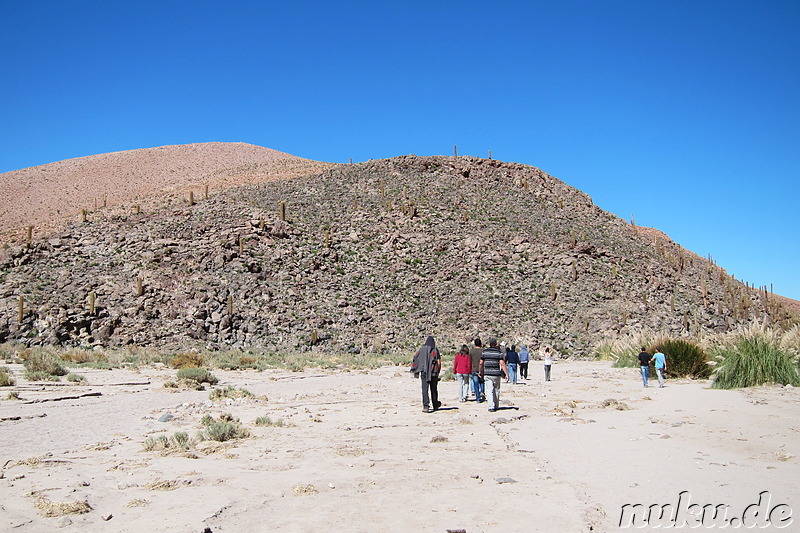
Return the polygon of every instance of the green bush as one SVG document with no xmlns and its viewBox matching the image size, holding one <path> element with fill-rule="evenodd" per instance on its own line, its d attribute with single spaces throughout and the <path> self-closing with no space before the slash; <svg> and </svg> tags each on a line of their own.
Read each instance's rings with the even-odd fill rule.
<svg viewBox="0 0 800 533">
<path fill-rule="evenodd" d="M 65 376 L 68 372 L 64 367 L 60 358 L 54 354 L 43 351 L 35 351 L 31 350 L 26 355 L 24 362 L 24 366 L 27 372 L 34 375 L 45 374 L 52 376 Z"/>
<path fill-rule="evenodd" d="M 272 426 L 281 427 L 285 426 L 285 422 L 281 419 L 277 419 L 273 421 L 269 416 L 261 416 L 255 419 L 255 426 Z"/>
<path fill-rule="evenodd" d="M 66 376 L 66 380 L 70 382 L 77 383 L 84 383 L 86 382 L 86 378 L 82 375 L 78 374 L 70 373 Z"/>
<path fill-rule="evenodd" d="M 712 388 L 726 389 L 748 387 L 771 383 L 790 384 L 794 386 L 800 386 L 800 374 L 789 353 L 783 349 L 773 336 L 759 333 L 752 333 L 741 336 L 731 344 L 717 348 L 715 355 L 721 362 L 714 376 Z"/>
<path fill-rule="evenodd" d="M 145 451 L 168 450 L 178 448 L 184 450 L 189 449 L 194 443 L 186 432 L 177 432 L 171 437 L 169 437 L 165 434 L 158 435 L 156 438 L 148 437 L 143 444 L 143 448 Z"/>
<path fill-rule="evenodd" d="M 201 421 L 205 428 L 197 434 L 200 440 L 211 440 L 221 442 L 249 436 L 249 431 L 241 425 L 238 419 L 229 414 L 220 415 L 219 420 L 215 420 L 206 414 Z"/>
<path fill-rule="evenodd" d="M 685 339 L 670 339 L 659 343 L 660 350 L 667 356 L 667 374 L 671 377 L 690 377 L 700 379 L 705 379 L 711 376 L 711 367 L 709 364 L 709 358 L 705 351 L 699 346 Z M 655 350 L 649 353 L 655 353 Z"/>
<path fill-rule="evenodd" d="M 178 369 L 176 377 L 179 380 L 192 381 L 198 384 L 204 383 L 208 383 L 211 385 L 218 383 L 218 379 L 207 370 L 202 368 L 183 368 L 179 370 Z"/>
<path fill-rule="evenodd" d="M 24 374 L 25 379 L 30 382 L 43 381 L 47 381 L 56 382 L 60 381 L 60 377 L 43 371 L 35 371 L 37 372 L 26 371 Z"/>
<path fill-rule="evenodd" d="M 215 389 L 209 394 L 209 400 L 216 401 L 225 398 L 242 398 L 253 397 L 253 394 L 249 391 L 245 389 L 239 389 L 229 385 L 226 387 Z"/>
</svg>

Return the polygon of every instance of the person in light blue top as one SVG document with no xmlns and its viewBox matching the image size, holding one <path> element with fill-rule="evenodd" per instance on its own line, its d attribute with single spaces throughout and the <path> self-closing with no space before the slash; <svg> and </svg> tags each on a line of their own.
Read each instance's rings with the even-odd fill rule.
<svg viewBox="0 0 800 533">
<path fill-rule="evenodd" d="M 520 350 L 518 354 L 519 358 L 519 378 L 527 380 L 528 378 L 528 367 L 530 356 L 527 347 L 523 345 Z"/>
<path fill-rule="evenodd" d="M 658 348 L 653 356 L 653 359 L 659 382 L 659 388 L 664 388 L 664 374 L 666 370 L 666 357 L 664 353 L 662 353 L 660 348 Z"/>
</svg>

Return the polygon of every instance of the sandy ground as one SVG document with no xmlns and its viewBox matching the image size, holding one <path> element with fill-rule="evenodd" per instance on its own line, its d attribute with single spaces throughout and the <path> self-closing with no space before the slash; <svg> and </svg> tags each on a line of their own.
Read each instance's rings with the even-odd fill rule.
<svg viewBox="0 0 800 533">
<path fill-rule="evenodd" d="M 9 365 L 18 377 L 18 386 L 2 390 L 0 418 L 0 530 L 26 532 L 53 531 L 354 531 L 578 532 L 617 531 L 623 504 L 676 504 L 682 491 L 696 504 L 730 504 L 729 519 L 759 500 L 759 492 L 770 491 L 772 507 L 783 504 L 800 513 L 800 392 L 794 388 L 768 387 L 737 391 L 712 391 L 704 381 L 669 381 L 666 388 L 643 388 L 636 369 L 614 369 L 604 362 L 561 361 L 554 368 L 552 382 L 544 383 L 539 364 L 532 364 L 531 380 L 516 385 L 502 384 L 502 409 L 491 414 L 483 403 L 458 403 L 455 382 L 440 383 L 444 408 L 432 414 L 422 413 L 418 383 L 403 368 L 387 367 L 372 371 L 239 372 L 214 371 L 221 384 L 246 388 L 258 397 L 212 404 L 207 391 L 165 389 L 162 382 L 174 378 L 174 370 L 151 368 L 136 371 L 81 370 L 88 385 L 25 384 L 19 365 Z M 252 431 L 251 437 L 222 445 L 199 443 L 193 450 L 170 455 L 142 449 L 145 438 L 182 431 L 196 435 L 203 414 L 215 415 L 233 413 Z M 45 518 L 34 505 L 43 498 L 54 503 L 87 501 L 90 512 Z M 263 414 L 288 423 L 286 427 L 253 425 Z M 22 400 L 6 399 L 7 390 L 18 390 Z M 800 516 L 783 531 L 800 531 Z M 165 422 L 158 421 L 165 413 L 174 417 Z"/>
</svg>

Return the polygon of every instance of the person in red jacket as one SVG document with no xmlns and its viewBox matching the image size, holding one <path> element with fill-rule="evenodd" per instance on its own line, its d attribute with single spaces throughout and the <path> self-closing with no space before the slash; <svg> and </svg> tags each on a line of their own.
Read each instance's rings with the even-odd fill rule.
<svg viewBox="0 0 800 533">
<path fill-rule="evenodd" d="M 457 377 L 459 397 L 459 402 L 466 402 L 469 395 L 470 379 L 472 368 L 471 359 L 468 346 L 463 344 L 460 350 L 455 356 L 453 372 Z"/>
</svg>

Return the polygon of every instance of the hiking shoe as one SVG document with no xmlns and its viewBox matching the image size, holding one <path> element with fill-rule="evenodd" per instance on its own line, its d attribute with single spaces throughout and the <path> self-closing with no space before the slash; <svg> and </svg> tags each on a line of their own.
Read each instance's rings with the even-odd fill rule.
<svg viewBox="0 0 800 533">
<path fill-rule="evenodd" d="M 498 410 L 495 408 L 490 408 L 489 407 L 488 412 L 495 412 Z"/>
</svg>

